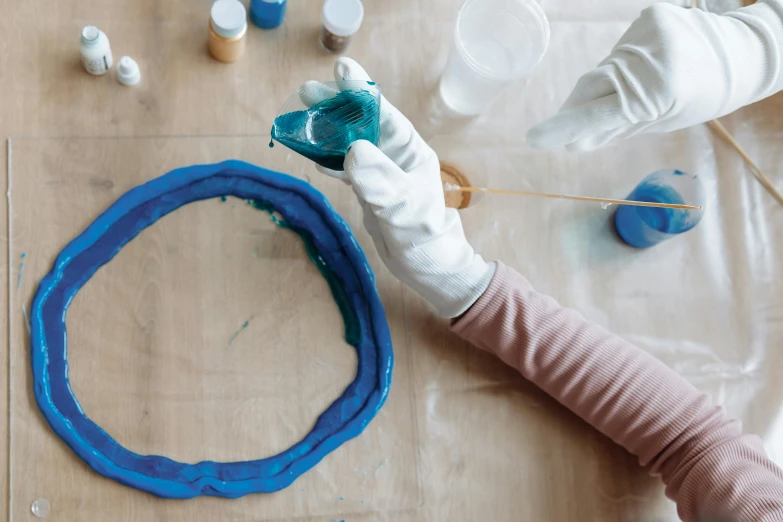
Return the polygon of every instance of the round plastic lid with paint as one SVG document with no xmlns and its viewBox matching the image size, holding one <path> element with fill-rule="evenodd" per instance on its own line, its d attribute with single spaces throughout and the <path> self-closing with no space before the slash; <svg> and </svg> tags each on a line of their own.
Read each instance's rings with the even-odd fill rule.
<svg viewBox="0 0 783 522">
<path fill-rule="evenodd" d="M 225 38 L 234 38 L 240 35 L 243 31 L 247 22 L 247 17 L 246 10 L 243 4 L 237 0 L 218 0 L 213 3 L 211 10 L 211 15 L 212 27 L 217 34 Z"/>
<path fill-rule="evenodd" d="M 362 24 L 364 12 L 364 8 L 361 0 L 326 0 L 323 9 L 323 25 L 329 32 L 336 36 L 346 37 L 351 36 L 357 32 Z"/>
</svg>

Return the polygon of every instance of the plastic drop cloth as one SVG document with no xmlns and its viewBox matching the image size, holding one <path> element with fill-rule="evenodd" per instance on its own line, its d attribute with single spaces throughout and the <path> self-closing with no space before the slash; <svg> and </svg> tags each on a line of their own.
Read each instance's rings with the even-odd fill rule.
<svg viewBox="0 0 783 522">
<path fill-rule="evenodd" d="M 244 128 L 251 136 L 94 139 L 86 138 L 12 139 L 11 200 L 10 470 L 9 511 L 14 521 L 31 519 L 30 506 L 37 497 L 50 500 L 53 520 L 210 520 L 417 521 L 440 520 L 669 521 L 677 518 L 657 479 L 647 477 L 632 458 L 490 356 L 456 339 L 416 295 L 402 287 L 383 267 L 361 225 L 361 213 L 348 186 L 317 174 L 310 163 L 279 146 L 269 150 L 267 130 L 277 108 L 268 101 L 259 117 Z M 200 498 L 185 502 L 159 499 L 106 480 L 89 469 L 55 436 L 38 411 L 31 390 L 26 316 L 35 287 L 63 246 L 127 189 L 177 166 L 237 158 L 310 180 L 351 224 L 376 273 L 395 344 L 396 366 L 390 399 L 362 436 L 345 444 L 283 492 L 232 500 Z M 409 116 L 442 157 L 460 166 L 477 185 L 622 198 L 648 173 L 667 166 L 700 174 L 708 195 L 706 217 L 693 231 L 647 251 L 632 250 L 613 237 L 610 208 L 582 203 L 496 196 L 462 213 L 469 240 L 488 259 L 499 259 L 523 273 L 536 287 L 664 360 L 762 437 L 773 459 L 783 465 L 782 361 L 783 312 L 783 212 L 748 173 L 738 156 L 703 126 L 668 135 L 639 137 L 584 155 L 530 150 L 523 141 L 526 128 L 554 112 L 581 74 L 598 62 L 647 2 L 544 2 L 552 27 L 552 43 L 543 63 L 474 122 L 444 121 L 431 95 L 448 54 L 457 1 L 417 2 L 414 12 L 396 2 L 367 2 L 368 40 L 357 35 L 350 53 L 372 73 L 387 97 Z M 241 201 L 216 199 L 188 205 L 145 231 L 94 277 L 77 296 L 68 315 L 71 383 L 85 411 L 128 449 L 186 460 L 257 458 L 277 452 L 302 436 L 353 376 L 356 356 L 342 340 L 339 315 L 323 280 L 306 258 L 299 240 Z M 779 187 L 783 182 L 780 96 L 726 117 L 723 122 Z M 303 60 L 280 65 L 286 79 L 268 87 L 280 100 L 304 78 L 327 78 L 331 59 Z M 288 31 L 297 31 L 297 8 L 290 6 Z M 131 35 L 147 25 L 131 20 L 125 29 Z M 73 133 L 84 135 L 82 120 L 74 119 Z M 171 97 L 175 110 L 188 97 Z M 22 252 L 26 263 L 16 289 Z M 301 27 L 317 26 L 317 14 Z"/>
</svg>

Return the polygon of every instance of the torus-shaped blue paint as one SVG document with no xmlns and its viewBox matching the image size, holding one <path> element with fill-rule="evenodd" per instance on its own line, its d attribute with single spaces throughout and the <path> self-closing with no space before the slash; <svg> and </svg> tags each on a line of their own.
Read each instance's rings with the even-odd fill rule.
<svg viewBox="0 0 783 522">
<path fill-rule="evenodd" d="M 40 409 L 56 433 L 95 471 L 118 482 L 166 498 L 186 498 L 207 495 L 235 498 L 251 493 L 277 491 L 284 488 L 344 442 L 360 434 L 382 406 L 390 389 L 393 355 L 389 330 L 370 266 L 345 221 L 334 210 L 323 195 L 308 184 L 292 177 L 235 160 L 216 164 L 180 168 L 127 192 L 103 213 L 59 254 L 50 273 L 43 277 L 33 303 L 31 353 L 35 395 Z M 85 415 L 68 383 L 66 312 L 74 296 L 100 267 L 113 258 L 121 248 L 158 219 L 188 203 L 226 195 L 251 200 L 257 208 L 277 210 L 285 221 L 284 226 L 301 235 L 313 260 L 327 280 L 346 322 L 346 338 L 358 353 L 357 375 L 340 397 L 319 416 L 311 432 L 295 445 L 277 455 L 253 461 L 225 463 L 206 461 L 195 464 L 180 463 L 161 456 L 137 454 L 124 448 Z"/>
</svg>

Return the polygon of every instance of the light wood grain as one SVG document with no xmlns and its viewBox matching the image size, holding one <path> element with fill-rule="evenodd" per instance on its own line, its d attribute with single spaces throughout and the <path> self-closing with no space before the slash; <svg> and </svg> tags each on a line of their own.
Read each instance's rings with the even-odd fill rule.
<svg viewBox="0 0 783 522">
<path fill-rule="evenodd" d="M 305 79 L 330 79 L 333 59 L 317 46 L 321 0 L 292 0 L 284 27 L 273 32 L 249 28 L 247 54 L 236 65 L 217 64 L 205 52 L 208 0 L 41 0 L 34 2 L 0 0 L 0 137 L 12 137 L 11 208 L 0 198 L 3 264 L 0 333 L 8 341 L 0 369 L 0 427 L 0 522 L 33 520 L 29 505 L 40 496 L 52 501 L 50 520 L 215 521 L 330 520 L 411 522 L 493 520 L 676 520 L 658 480 L 648 477 L 628 455 L 523 380 L 496 359 L 457 339 L 416 294 L 402 287 L 382 265 L 362 225 L 361 211 L 347 186 L 318 175 L 310 165 L 280 147 L 267 149 L 269 127 L 281 101 Z M 187 502 L 161 500 L 102 478 L 87 467 L 51 431 L 31 398 L 28 342 L 23 311 L 57 252 L 124 191 L 173 167 L 234 157 L 310 179 L 350 223 L 374 268 L 395 344 L 396 366 L 390 401 L 363 435 L 338 450 L 284 492 L 230 501 L 208 497 Z M 605 2 L 547 1 L 553 36 L 548 56 L 530 76 L 502 95 L 484 115 L 470 122 L 444 119 L 433 93 L 450 48 L 458 0 L 365 1 L 366 21 L 348 54 L 362 63 L 444 159 L 462 167 L 475 186 L 625 197 L 642 177 L 657 168 L 676 167 L 699 174 L 707 187 L 709 211 L 697 229 L 651 251 L 638 252 L 621 245 L 613 235 L 610 210 L 578 205 L 555 209 L 549 201 L 485 200 L 462 215 L 472 245 L 488 259 L 499 259 L 524 273 L 535 286 L 656 355 L 712 395 L 764 439 L 774 458 L 783 458 L 783 435 L 772 421 L 780 412 L 783 382 L 774 374 L 783 363 L 780 312 L 783 223 L 767 218 L 774 201 L 742 172 L 741 160 L 699 128 L 664 136 L 642 137 L 585 155 L 531 151 L 524 142 L 525 130 L 557 109 L 581 74 L 600 61 L 648 0 Z M 68 316 L 73 389 L 87 412 L 128 448 L 192 461 L 204 458 L 238 459 L 265 456 L 296 440 L 352 376 L 356 358 L 340 340 L 336 312 L 323 282 L 305 259 L 297 240 L 239 202 L 206 201 L 184 208 L 147 230 L 95 276 L 77 297 Z M 729 117 L 733 130 L 774 181 L 781 177 L 779 97 Z M 107 32 L 116 58 L 129 54 L 142 66 L 142 84 L 129 90 L 110 75 L 94 79 L 80 68 L 77 49 L 79 29 L 94 22 Z M 20 290 L 15 287 L 21 252 L 28 253 Z M 228 343 L 245 319 L 250 325 Z"/>
</svg>

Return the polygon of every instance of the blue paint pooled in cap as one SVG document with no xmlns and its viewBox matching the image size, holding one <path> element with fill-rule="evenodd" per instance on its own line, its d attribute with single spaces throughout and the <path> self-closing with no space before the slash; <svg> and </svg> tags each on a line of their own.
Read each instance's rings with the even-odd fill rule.
<svg viewBox="0 0 783 522">
<path fill-rule="evenodd" d="M 315 104 L 308 109 L 284 113 L 274 120 L 271 133 L 273 139 L 322 166 L 334 170 L 342 171 L 346 152 L 351 143 L 358 140 L 366 140 L 377 145 L 380 137 L 380 99 L 379 92 L 366 89 L 343 90 L 328 98 Z M 365 86 L 372 86 L 371 82 L 364 82 Z"/>
<path fill-rule="evenodd" d="M 645 207 L 625 205 L 620 205 L 614 216 L 615 229 L 623 241 L 629 245 L 638 248 L 647 248 L 673 236 L 690 230 L 698 224 L 703 213 L 702 211 L 654 207 Z M 669 185 L 661 178 L 662 173 L 656 173 L 644 179 L 626 198 L 633 201 L 676 204 L 686 204 L 682 196 L 675 188 Z M 677 176 L 684 176 L 684 172 L 678 170 L 668 171 Z"/>
<path fill-rule="evenodd" d="M 235 498 L 251 493 L 277 491 L 286 487 L 347 440 L 359 435 L 384 403 L 389 393 L 393 362 L 391 339 L 371 268 L 349 228 L 320 192 L 304 181 L 238 161 L 229 161 L 218 164 L 180 168 L 127 192 L 95 220 L 82 234 L 65 247 L 56 259 L 52 270 L 43 278 L 34 299 L 32 312 L 31 357 L 34 392 L 39 407 L 54 431 L 96 472 L 124 484 L 165 498 L 190 498 L 201 495 Z M 319 416 L 310 434 L 279 455 L 252 461 L 182 463 L 157 455 L 139 455 L 123 447 L 84 413 L 70 386 L 68 376 L 66 316 L 68 307 L 82 286 L 132 239 L 162 217 L 188 203 L 228 195 L 248 200 L 255 208 L 280 214 L 279 224 L 301 236 L 309 255 L 328 283 L 345 321 L 345 340 L 356 348 L 358 363 L 356 376 L 340 397 Z"/>
</svg>

